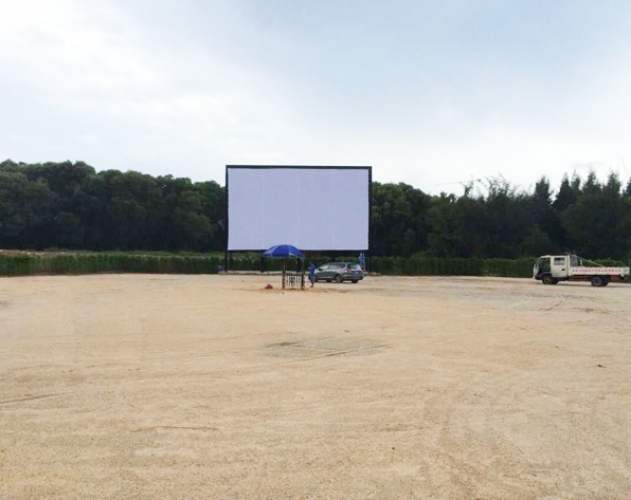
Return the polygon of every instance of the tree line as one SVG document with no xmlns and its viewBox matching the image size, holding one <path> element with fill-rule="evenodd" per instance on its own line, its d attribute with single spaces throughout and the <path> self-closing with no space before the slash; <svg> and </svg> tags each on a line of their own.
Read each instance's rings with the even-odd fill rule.
<svg viewBox="0 0 631 500">
<path fill-rule="evenodd" d="M 169 175 L 156 177 L 136 172 L 122 172 L 115 170 L 96 172 L 94 168 L 82 162 L 70 163 L 18 164 L 5 160 L 0 166 L 0 247 L 12 249 L 42 249 L 54 247 L 69 249 L 102 250 L 179 250 L 202 251 L 223 249 L 225 238 L 221 224 L 225 220 L 226 204 L 225 190 L 214 181 L 194 183 L 185 178 L 175 178 Z"/>
<path fill-rule="evenodd" d="M 445 194 L 431 195 L 404 183 L 390 184 L 372 183 L 371 255 L 385 257 L 492 258 L 513 259 L 551 253 L 575 252 L 588 258 L 625 259 L 631 257 L 631 181 L 625 185 L 614 172 L 602 183 L 592 171 L 584 179 L 577 175 L 566 176 L 555 191 L 546 178 L 541 178 L 531 190 L 520 189 L 501 178 L 488 179 L 482 186 L 466 185 L 463 195 Z M 182 250 L 203 252 L 224 250 L 226 238 L 226 188 L 213 181 L 193 182 L 189 179 L 112 170 L 99 171 L 82 162 L 27 164 L 8 161 L 0 162 L 0 249 L 39 249 L 56 248 L 90 250 Z"/>
</svg>

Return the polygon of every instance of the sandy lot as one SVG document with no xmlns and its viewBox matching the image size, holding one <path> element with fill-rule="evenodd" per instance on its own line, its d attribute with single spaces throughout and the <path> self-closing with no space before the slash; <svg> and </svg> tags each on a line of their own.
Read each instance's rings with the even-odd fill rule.
<svg viewBox="0 0 631 500">
<path fill-rule="evenodd" d="M 294 499 L 627 499 L 631 498 L 631 286 L 613 285 L 603 289 L 575 283 L 547 287 L 528 280 L 489 279 L 371 278 L 360 284 L 323 284 L 305 292 L 263 291 L 265 282 L 277 285 L 278 277 L 101 275 L 81 277 L 0 278 L 0 499 L 52 498 L 65 499 L 219 498 Z"/>
</svg>

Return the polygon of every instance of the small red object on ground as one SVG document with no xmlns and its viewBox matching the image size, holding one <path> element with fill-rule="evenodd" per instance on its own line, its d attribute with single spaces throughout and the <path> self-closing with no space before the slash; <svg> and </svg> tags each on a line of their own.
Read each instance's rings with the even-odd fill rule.
<svg viewBox="0 0 631 500">
<path fill-rule="evenodd" d="M 273 286 L 271 284 L 267 284 L 265 287 L 265 289 L 273 289 Z"/>
</svg>

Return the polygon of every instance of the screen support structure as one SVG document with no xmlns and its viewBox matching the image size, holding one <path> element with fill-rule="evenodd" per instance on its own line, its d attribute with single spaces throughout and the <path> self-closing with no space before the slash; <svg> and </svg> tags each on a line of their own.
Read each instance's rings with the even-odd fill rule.
<svg viewBox="0 0 631 500">
<path fill-rule="evenodd" d="M 225 235 L 226 239 L 225 244 L 225 257 L 224 268 L 225 272 L 229 272 L 229 252 L 228 248 L 229 242 L 229 187 L 228 183 L 229 181 L 228 170 L 228 166 L 226 166 L 225 177 L 225 183 L 226 197 L 225 195 L 226 203 L 226 228 Z"/>
<path fill-rule="evenodd" d="M 226 203 L 226 232 L 225 230 L 226 239 L 224 257 L 224 269 L 227 273 L 230 268 L 229 234 L 230 228 L 229 214 L 230 210 L 229 191 L 229 168 L 236 168 L 265 169 L 366 169 L 368 172 L 368 232 L 367 249 L 363 251 L 365 255 L 367 271 L 370 272 L 372 266 L 371 261 L 370 245 L 372 228 L 372 195 L 373 191 L 372 170 L 371 166 L 360 167 L 352 166 L 315 166 L 261 165 L 226 165 L 225 175 Z M 336 253 L 351 253 L 356 251 L 333 250 Z M 326 253 L 326 249 L 320 251 Z M 260 249 L 261 252 L 266 249 Z"/>
<path fill-rule="evenodd" d="M 370 246 L 372 226 L 372 204 L 373 196 L 372 192 L 373 188 L 372 175 L 372 168 L 370 168 L 368 173 L 369 177 L 368 196 L 368 219 L 369 223 L 368 232 L 368 248 L 366 251 L 366 269 L 369 273 L 371 269 L 371 259 Z"/>
</svg>

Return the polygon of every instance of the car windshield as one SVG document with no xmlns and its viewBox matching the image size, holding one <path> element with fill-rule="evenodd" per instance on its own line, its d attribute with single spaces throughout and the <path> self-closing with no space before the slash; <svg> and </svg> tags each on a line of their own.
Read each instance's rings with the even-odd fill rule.
<svg viewBox="0 0 631 500">
<path fill-rule="evenodd" d="M 358 264 L 349 264 L 349 269 L 354 271 L 357 270 L 361 270 L 361 266 Z"/>
</svg>

